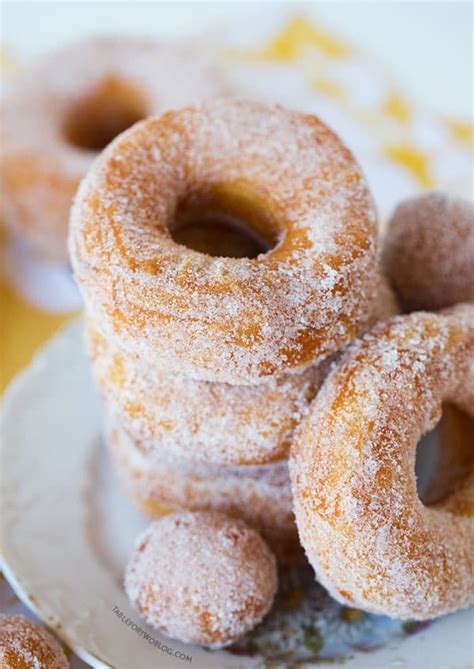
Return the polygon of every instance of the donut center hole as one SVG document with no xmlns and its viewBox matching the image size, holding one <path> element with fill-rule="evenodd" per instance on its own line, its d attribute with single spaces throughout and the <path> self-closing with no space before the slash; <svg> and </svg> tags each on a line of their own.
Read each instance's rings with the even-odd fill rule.
<svg viewBox="0 0 474 669">
<path fill-rule="evenodd" d="M 274 218 L 256 197 L 246 192 L 242 192 L 235 188 L 217 187 L 206 192 L 194 193 L 181 199 L 178 204 L 169 230 L 174 241 L 193 250 L 215 257 L 244 258 L 254 258 L 271 250 L 279 242 L 279 232 Z"/>
<path fill-rule="evenodd" d="M 97 152 L 102 150 L 119 134 L 135 123 L 147 116 L 147 104 L 142 94 L 133 86 L 116 77 L 111 76 L 75 103 L 68 113 L 65 124 L 64 131 L 67 140 L 73 145 L 81 149 Z"/>
<path fill-rule="evenodd" d="M 218 215 L 198 218 L 191 224 L 184 225 L 174 230 L 173 237 L 176 242 L 190 249 L 216 257 L 244 258 L 255 258 L 261 254 L 267 252 L 269 248 L 263 239 L 256 235 L 239 221 L 231 218 Z"/>
<path fill-rule="evenodd" d="M 474 450 L 472 446 L 472 436 L 474 432 L 474 420 L 464 412 L 452 405 L 443 405 L 442 418 L 436 427 L 422 438 L 417 446 L 415 470 L 417 481 L 417 491 L 420 498 L 427 506 L 441 501 L 451 493 L 469 472 L 474 471 Z"/>
</svg>

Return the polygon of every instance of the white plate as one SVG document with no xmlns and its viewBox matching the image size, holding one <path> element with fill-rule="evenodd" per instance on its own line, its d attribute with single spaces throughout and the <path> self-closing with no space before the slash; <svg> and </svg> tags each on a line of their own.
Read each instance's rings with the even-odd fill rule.
<svg viewBox="0 0 474 669">
<path fill-rule="evenodd" d="M 158 667 L 263 667 L 261 662 L 224 653 L 211 653 L 162 637 L 142 623 L 128 603 L 122 587 L 123 569 L 135 538 L 146 522 L 122 495 L 101 446 L 101 404 L 93 385 L 83 344 L 80 324 L 74 323 L 57 336 L 35 359 L 30 368 L 18 377 L 5 396 L 2 415 L 1 450 L 2 567 L 18 596 L 61 636 L 80 657 L 95 667 L 113 667 L 117 669 L 150 669 Z M 441 669 L 468 669 L 473 663 L 472 646 L 473 613 L 471 609 L 442 619 L 418 634 L 395 641 L 379 651 L 357 654 L 343 662 L 346 668 L 399 667 Z M 116 616 L 114 606 L 162 643 L 163 650 L 153 646 Z M 192 661 L 178 660 L 176 654 L 192 657 Z"/>
</svg>

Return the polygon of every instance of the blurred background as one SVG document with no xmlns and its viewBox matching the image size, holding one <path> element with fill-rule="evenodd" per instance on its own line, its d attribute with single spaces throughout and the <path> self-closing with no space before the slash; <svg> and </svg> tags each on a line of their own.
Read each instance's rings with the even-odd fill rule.
<svg viewBox="0 0 474 669">
<path fill-rule="evenodd" d="M 3 91 L 44 54 L 86 36 L 103 33 L 145 35 L 174 40 L 189 40 L 210 50 L 234 88 L 240 95 L 281 102 L 287 106 L 315 112 L 341 135 L 365 169 L 379 209 L 382 225 L 398 200 L 422 189 L 440 187 L 472 197 L 473 3 L 467 2 L 146 2 L 9 2 L 1 3 L 1 81 Z M 1 252 L 1 349 L 2 355 L 1 390 L 30 359 L 36 348 L 81 307 L 79 297 L 66 266 L 45 260 L 14 234 L 3 232 Z"/>
<path fill-rule="evenodd" d="M 472 113 L 473 35 L 473 2 L 445 1 L 320 1 L 311 3 L 291 2 L 139 2 L 87 2 L 65 2 L 2 2 L 2 39 L 4 47 L 11 47 L 20 57 L 32 57 L 87 34 L 101 34 L 105 31 L 129 34 L 146 34 L 177 38 L 187 38 L 205 34 L 217 40 L 251 44 L 273 36 L 282 22 L 297 14 L 308 17 L 325 32 L 339 36 L 346 42 L 362 49 L 390 73 L 415 101 L 441 113 L 469 118 Z"/>
</svg>

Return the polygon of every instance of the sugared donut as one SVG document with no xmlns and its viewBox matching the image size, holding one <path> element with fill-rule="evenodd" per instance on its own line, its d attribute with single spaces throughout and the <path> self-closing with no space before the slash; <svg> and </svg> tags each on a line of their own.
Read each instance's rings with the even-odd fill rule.
<svg viewBox="0 0 474 669">
<path fill-rule="evenodd" d="M 108 403 L 122 416 L 134 433 L 142 435 L 152 456 L 156 445 L 160 445 L 157 455 L 161 460 L 164 452 L 191 460 L 224 465 L 257 465 L 277 461 L 287 457 L 294 429 L 301 420 L 324 379 L 331 360 L 321 362 L 305 370 L 300 374 L 286 374 L 271 378 L 264 383 L 252 386 L 242 386 L 214 383 L 189 379 L 181 374 L 152 369 L 146 362 L 121 350 L 116 343 L 110 343 L 92 324 L 88 323 L 88 342 L 96 380 Z M 366 328 L 399 312 L 397 301 L 385 279 L 381 276 L 373 311 Z"/>
<path fill-rule="evenodd" d="M 121 414 L 134 433 L 142 435 L 149 455 L 162 459 L 165 451 L 172 456 L 193 461 L 223 465 L 260 465 L 287 458 L 293 432 L 324 379 L 329 365 L 325 361 L 304 371 L 301 375 L 288 374 L 270 379 L 267 383 L 251 386 L 241 386 L 193 380 L 182 375 L 151 369 L 144 361 L 122 351 L 89 325 L 88 340 L 95 378 L 107 401 L 117 413 Z"/>
<path fill-rule="evenodd" d="M 70 217 L 70 248 L 72 263 L 90 315 L 112 341 L 119 341 L 128 352 L 147 358 L 149 364 L 193 378 L 244 385 L 260 382 L 271 375 L 301 370 L 336 351 L 354 338 L 370 315 L 377 283 L 376 213 L 363 175 L 354 158 L 337 137 L 316 117 L 250 101 L 219 100 L 144 121 L 117 138 L 98 158 L 81 187 Z M 187 248 L 173 240 L 173 231 L 213 217 L 244 222 L 273 248 L 253 258 L 216 258 Z"/>
<path fill-rule="evenodd" d="M 67 227 L 71 202 L 80 180 L 84 176 L 96 154 L 117 134 L 144 117 L 210 97 L 222 96 L 228 91 L 221 75 L 202 51 L 191 46 L 157 43 L 150 39 L 123 37 L 94 37 L 66 47 L 47 57 L 14 79 L 4 101 L 1 120 L 0 169 L 2 216 L 10 227 L 30 240 L 45 257 L 66 262 L 67 258 Z"/>
<path fill-rule="evenodd" d="M 474 208 L 472 202 L 440 192 L 431 192 L 404 201 L 398 205 L 389 223 L 383 247 L 383 262 L 385 270 L 397 293 L 404 310 L 409 311 L 419 309 L 434 310 L 466 301 L 474 301 Z"/>
<path fill-rule="evenodd" d="M 21 615 L 8 615 L 0 614 L 0 665 L 2 669 L 68 669 L 69 665 L 64 652 L 59 644 L 45 628 L 37 625 Z"/>
<path fill-rule="evenodd" d="M 468 605 L 474 598 L 474 545 L 472 495 L 472 479 L 435 506 L 425 507 L 418 497 L 414 470 L 416 446 L 421 436 L 433 428 L 440 418 L 442 401 L 474 414 L 472 390 L 474 375 L 474 306 L 464 308 L 463 318 L 419 312 L 403 317 L 396 317 L 377 327 L 351 347 L 339 366 L 328 376 L 299 431 L 292 450 L 290 469 L 296 517 L 301 541 L 320 581 L 336 599 L 357 608 L 394 617 L 421 619 L 432 618 Z"/>
<path fill-rule="evenodd" d="M 122 485 L 132 500 L 145 515 L 154 518 L 178 509 L 201 510 L 215 510 L 243 520 L 262 533 L 282 563 L 299 563 L 304 561 L 293 513 L 287 461 L 258 467 L 223 467 L 193 463 L 187 460 L 175 460 L 152 458 L 144 454 L 143 449 L 149 450 L 145 443 L 127 430 L 116 416 L 108 415 L 106 435 L 108 447 Z"/>
<path fill-rule="evenodd" d="M 149 624 L 166 634 L 182 641 L 217 648 L 229 645 L 255 627 L 270 609 L 276 592 L 278 579 L 275 558 L 259 534 L 243 522 L 215 512 L 179 512 L 155 521 L 139 538 L 126 570 L 125 586 L 130 602 Z"/>
</svg>

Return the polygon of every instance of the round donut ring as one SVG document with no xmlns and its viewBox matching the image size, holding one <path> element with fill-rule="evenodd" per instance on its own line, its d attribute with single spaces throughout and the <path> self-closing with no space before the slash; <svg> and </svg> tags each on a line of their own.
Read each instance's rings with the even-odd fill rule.
<svg viewBox="0 0 474 669">
<path fill-rule="evenodd" d="M 153 366 L 199 379 L 245 385 L 257 383 L 274 374 L 301 370 L 338 350 L 355 337 L 371 313 L 377 283 L 376 214 L 363 174 L 352 156 L 336 136 L 316 117 L 250 101 L 220 100 L 143 121 L 116 139 L 99 157 L 82 184 L 71 213 L 70 250 L 74 270 L 88 310 L 101 329 L 130 352 L 147 358 Z M 255 232 L 277 246 L 255 258 L 221 258 L 193 251 L 173 241 L 172 228 L 188 210 L 246 221 Z"/>
<path fill-rule="evenodd" d="M 302 543 L 319 580 L 338 601 L 364 610 L 399 618 L 427 619 L 438 616 L 468 605 L 474 598 L 473 478 L 432 508 L 424 506 L 418 497 L 414 470 L 416 447 L 419 438 L 433 428 L 440 418 L 442 401 L 454 405 L 474 416 L 474 306 L 461 308 L 460 316 L 417 313 L 404 317 L 396 317 L 379 326 L 351 347 L 341 363 L 327 378 L 299 431 L 291 454 L 290 469 L 296 517 Z"/>
<path fill-rule="evenodd" d="M 164 452 L 168 452 L 171 456 L 220 465 L 260 465 L 287 458 L 295 427 L 302 419 L 326 376 L 332 359 L 325 360 L 299 374 L 288 374 L 271 378 L 264 383 L 252 386 L 240 386 L 193 380 L 179 374 L 172 374 L 153 369 L 145 362 L 121 350 L 102 336 L 92 323 L 87 323 L 87 336 L 95 377 L 106 400 L 135 434 L 142 435 L 151 450 L 148 454 L 162 459 Z M 381 276 L 374 311 L 366 328 L 399 312 L 397 303 L 385 280 Z"/>
<path fill-rule="evenodd" d="M 417 309 L 435 310 L 462 302 L 474 301 L 474 208 L 473 203 L 441 192 L 431 192 L 401 202 L 397 207 L 389 223 L 383 246 L 383 262 L 385 270 L 397 293 L 404 310 L 409 311 Z"/>
<path fill-rule="evenodd" d="M 119 477 L 125 491 L 144 514 L 152 518 L 157 518 L 165 514 L 182 509 L 193 511 L 215 510 L 243 520 L 262 533 L 281 563 L 303 563 L 304 557 L 299 540 L 292 508 L 292 501 L 287 462 L 257 467 L 240 467 L 236 468 L 196 465 L 185 460 L 151 459 L 143 454 L 143 442 L 123 427 L 118 417 L 109 413 L 106 426 L 106 441 Z"/>
<path fill-rule="evenodd" d="M 201 50 L 183 44 L 159 43 L 149 39 L 122 36 L 91 38 L 66 47 L 47 57 L 15 79 L 5 98 L 2 109 L 0 171 L 2 216 L 9 227 L 26 237 L 45 257 L 67 263 L 67 230 L 70 206 L 78 185 L 88 169 L 97 152 L 117 134 L 144 117 L 210 97 L 221 97 L 229 92 L 221 74 Z"/>
</svg>

